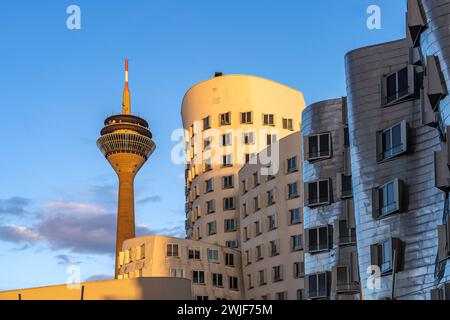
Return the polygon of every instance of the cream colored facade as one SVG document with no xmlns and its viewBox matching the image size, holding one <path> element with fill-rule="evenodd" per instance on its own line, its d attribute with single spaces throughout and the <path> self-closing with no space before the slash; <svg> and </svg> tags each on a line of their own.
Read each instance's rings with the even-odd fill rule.
<svg viewBox="0 0 450 320">
<path fill-rule="evenodd" d="M 239 172 L 239 196 L 241 245 L 242 255 L 244 286 L 246 299 L 266 299 L 270 300 L 291 299 L 303 299 L 304 293 L 303 211 L 301 197 L 301 173 L 302 169 L 301 144 L 301 132 L 297 131 L 279 141 L 279 155 L 280 169 L 275 176 L 261 176 L 262 164 L 247 164 Z"/>
<path fill-rule="evenodd" d="M 267 79 L 245 75 L 222 75 L 202 82 L 190 88 L 184 97 L 181 112 L 184 129 L 188 132 L 185 143 L 187 155 L 186 174 L 186 229 L 188 238 L 229 247 L 240 247 L 238 198 L 238 172 L 246 162 L 246 157 L 251 157 L 267 147 L 268 139 L 280 139 L 300 129 L 301 110 L 305 107 L 303 93 Z"/>
<path fill-rule="evenodd" d="M 236 300 L 244 298 L 242 287 L 243 287 L 241 272 L 242 268 L 240 251 L 198 241 L 171 237 L 152 235 L 126 240 L 123 244 L 123 250 L 119 256 L 120 271 L 119 279 L 125 279 L 145 277 L 169 277 L 190 279 L 192 286 L 192 296 L 196 299 L 219 299 Z"/>
<path fill-rule="evenodd" d="M 80 283 L 78 287 L 62 285 L 22 289 L 0 292 L 0 300 L 186 300 L 191 299 L 191 290 L 190 281 L 186 279 L 174 278 L 153 277 L 128 280 L 113 280 L 99 281 Z"/>
</svg>

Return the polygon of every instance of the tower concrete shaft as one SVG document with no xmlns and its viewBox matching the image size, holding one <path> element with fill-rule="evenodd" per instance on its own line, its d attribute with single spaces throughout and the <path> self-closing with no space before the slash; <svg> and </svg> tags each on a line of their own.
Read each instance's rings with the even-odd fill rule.
<svg viewBox="0 0 450 320">
<path fill-rule="evenodd" d="M 136 174 L 154 150 L 156 145 L 152 140 L 152 135 L 145 120 L 131 114 L 131 110 L 130 95 L 128 83 L 128 60 L 125 61 L 125 86 L 122 105 L 122 114 L 115 115 L 108 117 L 105 121 L 105 126 L 101 131 L 101 137 L 97 140 L 97 145 L 117 174 L 119 182 L 118 203 L 117 224 L 115 266 L 115 277 L 117 278 L 119 268 L 117 260 L 122 247 L 123 241 L 135 237 L 134 185 L 134 179 Z"/>
</svg>

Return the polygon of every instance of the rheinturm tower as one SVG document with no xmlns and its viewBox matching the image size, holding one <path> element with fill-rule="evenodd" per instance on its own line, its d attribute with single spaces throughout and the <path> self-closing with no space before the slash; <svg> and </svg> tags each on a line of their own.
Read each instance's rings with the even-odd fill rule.
<svg viewBox="0 0 450 320">
<path fill-rule="evenodd" d="M 117 221 L 115 278 L 117 278 L 118 272 L 118 257 L 123 241 L 135 237 L 134 189 L 134 179 L 136 174 L 155 149 L 155 144 L 152 140 L 152 134 L 149 129 L 147 121 L 137 116 L 131 114 L 131 104 L 129 87 L 128 82 L 128 60 L 125 60 L 125 86 L 123 94 L 122 113 L 110 116 L 104 122 L 105 125 L 101 131 L 101 136 L 97 141 L 97 145 L 117 174 L 119 181 L 118 206 Z"/>
</svg>

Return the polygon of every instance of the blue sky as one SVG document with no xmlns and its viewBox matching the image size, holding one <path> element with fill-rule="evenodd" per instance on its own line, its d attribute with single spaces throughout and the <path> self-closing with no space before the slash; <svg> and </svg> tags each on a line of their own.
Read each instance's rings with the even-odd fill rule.
<svg viewBox="0 0 450 320">
<path fill-rule="evenodd" d="M 173 130 L 181 127 L 180 108 L 182 97 L 189 87 L 212 76 L 214 72 L 250 74 L 271 79 L 302 91 L 308 103 L 345 95 L 344 54 L 354 48 L 404 37 L 406 0 L 346 0 L 342 1 L 322 0 L 221 0 L 137 0 L 123 1 L 89 0 L 57 1 L 51 0 L 29 1 L 16 0 L 3 5 L 0 14 L 0 30 L 2 45 L 0 52 L 1 123 L 0 194 L 0 290 L 67 282 L 67 265 L 80 265 L 82 279 L 113 275 L 114 222 L 117 181 L 114 173 L 98 150 L 95 143 L 105 117 L 120 110 L 123 81 L 123 58 L 130 58 L 130 85 L 133 111 L 149 121 L 158 148 L 136 178 L 136 218 L 140 233 L 159 233 L 182 236 L 184 225 L 184 200 L 183 167 L 171 164 L 170 153 L 175 143 L 169 140 Z M 366 8 L 373 3 L 381 8 L 382 30 L 369 30 L 366 26 Z M 81 30 L 67 30 L 66 25 L 66 9 L 71 3 L 81 7 Z"/>
</svg>

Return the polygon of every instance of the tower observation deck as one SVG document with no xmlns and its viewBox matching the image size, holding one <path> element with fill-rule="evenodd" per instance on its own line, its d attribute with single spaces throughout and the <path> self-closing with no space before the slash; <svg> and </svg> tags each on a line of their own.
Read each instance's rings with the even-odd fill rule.
<svg viewBox="0 0 450 320">
<path fill-rule="evenodd" d="M 131 114 L 131 108 L 130 93 L 128 83 L 128 60 L 125 60 L 125 86 L 123 94 L 122 113 L 108 117 L 105 121 L 98 140 L 97 145 L 117 174 L 119 181 L 118 208 L 116 246 L 116 256 L 115 273 L 116 279 L 118 274 L 118 257 L 123 241 L 135 237 L 134 189 L 134 178 L 136 174 L 153 152 L 156 146 L 152 139 L 152 134 L 150 130 L 147 121 L 137 116 Z"/>
</svg>

